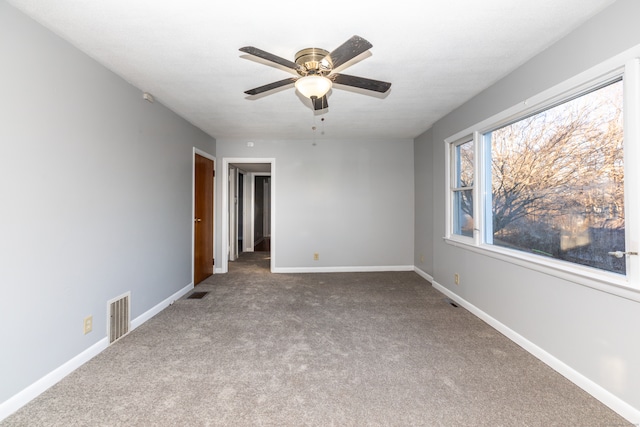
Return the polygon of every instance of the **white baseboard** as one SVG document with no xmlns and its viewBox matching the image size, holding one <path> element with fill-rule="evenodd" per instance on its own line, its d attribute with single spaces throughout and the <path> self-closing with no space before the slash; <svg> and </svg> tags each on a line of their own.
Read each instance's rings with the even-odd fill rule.
<svg viewBox="0 0 640 427">
<path fill-rule="evenodd" d="M 187 294 L 191 290 L 195 288 L 192 282 L 161 302 L 144 313 L 131 321 L 131 330 L 133 330 L 150 319 L 157 314 L 172 304 L 183 296 Z"/>
<path fill-rule="evenodd" d="M 273 273 L 330 273 L 341 272 L 339 273 L 348 272 L 387 272 L 410 271 L 414 271 L 414 266 L 406 266 L 360 266 L 328 267 L 277 267 L 272 270 Z"/>
<path fill-rule="evenodd" d="M 105 337 L 59 367 L 55 369 L 4 402 L 0 403 L 0 422 L 15 412 L 48 389 L 57 383 L 69 374 L 106 349 L 109 345 L 107 336 Z M 131 330 L 133 330 L 160 312 L 194 288 L 193 282 L 183 288 L 141 315 L 131 321 Z"/>
<path fill-rule="evenodd" d="M 17 394 L 0 404 L 0 421 L 1 421 L 25 405 L 72 372 L 108 347 L 108 339 L 105 337 L 53 371 L 38 380 Z"/>
<path fill-rule="evenodd" d="M 433 283 L 434 279 L 433 277 L 424 271 L 419 268 L 414 266 L 414 271 L 423 278 L 428 281 L 432 283 Z"/>
<path fill-rule="evenodd" d="M 430 279 L 433 287 L 466 309 L 520 346 L 528 352 L 556 371 L 630 422 L 636 425 L 640 425 L 640 410 L 632 406 L 598 384 L 583 375 L 557 358 L 486 313 L 440 284 Z"/>
</svg>

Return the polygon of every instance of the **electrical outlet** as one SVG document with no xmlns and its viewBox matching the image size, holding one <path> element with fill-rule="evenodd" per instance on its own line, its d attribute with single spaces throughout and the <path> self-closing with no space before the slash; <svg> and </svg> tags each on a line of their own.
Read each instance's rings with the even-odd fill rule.
<svg viewBox="0 0 640 427">
<path fill-rule="evenodd" d="M 92 331 L 92 327 L 93 321 L 92 316 L 89 316 L 84 319 L 84 334 L 87 334 L 91 332 Z"/>
<path fill-rule="evenodd" d="M 420 262 L 423 263 L 424 263 L 424 256 L 422 253 L 420 256 Z"/>
<path fill-rule="evenodd" d="M 455 273 L 454 276 L 454 283 L 457 285 L 461 284 L 460 283 L 460 277 L 458 273 Z"/>
<path fill-rule="evenodd" d="M 314 253 L 313 257 L 314 261 L 318 261 L 319 259 L 319 253 Z"/>
</svg>

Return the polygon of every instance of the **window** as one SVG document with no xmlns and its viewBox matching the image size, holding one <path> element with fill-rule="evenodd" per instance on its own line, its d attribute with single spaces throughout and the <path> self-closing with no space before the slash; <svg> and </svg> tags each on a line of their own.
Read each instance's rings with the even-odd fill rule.
<svg viewBox="0 0 640 427">
<path fill-rule="evenodd" d="M 482 135 L 490 160 L 490 170 L 486 170 L 487 180 L 486 193 L 491 200 L 491 217 L 487 218 L 485 242 L 492 244 L 623 274 L 626 270 L 624 257 L 618 258 L 608 255 L 610 251 L 625 250 L 624 182 L 622 102 L 622 79 Z"/>
<path fill-rule="evenodd" d="M 474 140 L 465 140 L 456 144 L 452 144 L 452 148 L 453 152 L 451 157 L 453 162 L 451 169 L 453 174 L 452 180 L 453 204 L 452 210 L 453 214 L 453 233 L 462 236 L 473 237 L 474 222 L 473 207 L 474 165 Z"/>
<path fill-rule="evenodd" d="M 584 74 L 459 133 L 446 140 L 448 151 L 447 241 L 483 253 L 563 277 L 581 276 L 585 281 L 639 287 L 640 268 L 637 253 L 637 229 L 639 198 L 630 189 L 640 185 L 640 175 L 633 161 L 639 154 L 640 123 L 623 118 L 635 116 L 640 109 L 640 61 L 634 59 L 616 71 L 597 70 L 599 77 L 587 82 Z"/>
</svg>

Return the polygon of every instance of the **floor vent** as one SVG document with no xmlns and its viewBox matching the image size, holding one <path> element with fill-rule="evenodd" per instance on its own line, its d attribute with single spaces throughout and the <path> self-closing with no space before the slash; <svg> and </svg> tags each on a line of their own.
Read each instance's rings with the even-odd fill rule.
<svg viewBox="0 0 640 427">
<path fill-rule="evenodd" d="M 130 332 L 130 294 L 129 292 L 108 302 L 108 310 L 109 328 L 108 333 L 110 345 Z"/>
<path fill-rule="evenodd" d="M 207 292 L 193 292 L 192 294 L 187 297 L 187 299 L 201 299 L 209 293 Z"/>
<path fill-rule="evenodd" d="M 444 301 L 448 303 L 450 305 L 456 308 L 458 308 L 458 305 L 452 300 L 448 298 L 444 298 Z"/>
</svg>

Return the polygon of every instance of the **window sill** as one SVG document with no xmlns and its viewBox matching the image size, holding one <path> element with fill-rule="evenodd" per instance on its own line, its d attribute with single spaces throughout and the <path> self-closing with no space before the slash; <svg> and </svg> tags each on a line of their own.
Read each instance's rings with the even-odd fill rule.
<svg viewBox="0 0 640 427">
<path fill-rule="evenodd" d="M 444 241 L 449 245 L 474 252 L 549 275 L 607 293 L 631 300 L 640 302 L 640 289 L 631 285 L 629 280 L 618 274 L 603 272 L 592 268 L 575 265 L 562 261 L 527 254 L 490 245 L 478 245 L 460 240 L 444 237 Z"/>
</svg>

